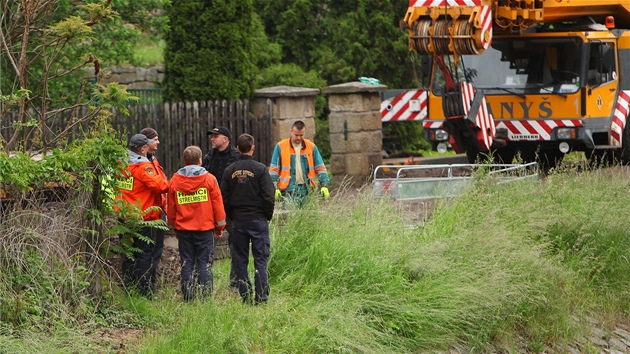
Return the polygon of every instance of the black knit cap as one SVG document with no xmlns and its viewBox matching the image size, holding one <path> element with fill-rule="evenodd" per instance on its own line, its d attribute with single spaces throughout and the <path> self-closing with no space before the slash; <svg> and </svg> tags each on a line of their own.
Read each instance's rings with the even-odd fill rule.
<svg viewBox="0 0 630 354">
<path fill-rule="evenodd" d="M 158 136 L 158 134 L 156 130 L 152 128 L 148 127 L 141 130 L 140 133 L 141 134 L 145 135 L 147 138 L 152 139 Z"/>
<path fill-rule="evenodd" d="M 231 138 L 230 132 L 227 128 L 222 126 L 218 126 L 213 129 L 209 131 L 208 130 L 208 135 L 215 134 L 221 134 L 227 137 L 229 141 Z"/>
</svg>

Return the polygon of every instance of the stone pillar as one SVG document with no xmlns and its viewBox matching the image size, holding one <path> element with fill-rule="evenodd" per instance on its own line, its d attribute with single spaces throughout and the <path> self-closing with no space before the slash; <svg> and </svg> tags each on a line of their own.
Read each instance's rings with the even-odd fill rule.
<svg viewBox="0 0 630 354">
<path fill-rule="evenodd" d="M 369 181 L 375 167 L 382 164 L 382 126 L 380 110 L 381 101 L 380 93 L 388 88 L 384 85 L 374 85 L 357 82 L 352 82 L 326 87 L 321 91 L 329 96 L 328 100 L 330 112 L 329 118 L 330 140 L 332 151 L 330 165 L 333 176 L 348 176 L 354 184 L 360 185 Z M 336 177 L 336 181 L 343 179 Z"/>
<path fill-rule="evenodd" d="M 284 86 L 277 86 L 257 90 L 252 101 L 251 107 L 253 114 L 257 116 L 267 114 L 267 108 L 266 102 L 269 98 L 272 103 L 271 113 L 272 121 L 272 148 L 282 139 L 290 137 L 290 129 L 294 121 L 301 120 L 306 124 L 306 138 L 313 141 L 315 134 L 315 97 L 320 93 L 319 89 Z"/>
</svg>

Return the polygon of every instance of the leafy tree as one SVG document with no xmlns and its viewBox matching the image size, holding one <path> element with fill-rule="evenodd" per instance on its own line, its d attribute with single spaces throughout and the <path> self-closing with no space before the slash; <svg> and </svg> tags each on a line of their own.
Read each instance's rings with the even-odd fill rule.
<svg viewBox="0 0 630 354">
<path fill-rule="evenodd" d="M 0 254 L 3 271 L 0 277 L 0 297 L 14 312 L 0 311 L 0 322 L 16 329 L 32 328 L 43 329 L 77 322 L 61 322 L 59 315 L 66 307 L 73 316 L 92 316 L 103 302 L 100 252 L 106 243 L 103 230 L 120 216 L 111 206 L 116 182 L 110 175 L 121 168 L 120 162 L 127 154 L 123 144 L 108 123 L 114 109 L 126 112 L 125 104 L 133 99 L 124 87 L 114 83 L 106 85 L 88 83 L 84 67 L 92 66 L 101 78 L 99 53 L 113 53 L 121 48 L 103 48 L 98 41 L 109 28 L 117 28 L 120 19 L 109 1 L 76 3 L 68 0 L 0 0 L 0 71 L 0 115 L 3 124 L 7 112 L 16 108 L 16 115 L 11 115 L 12 136 L 0 136 L 0 192 L 3 202 L 0 212 L 0 233 L 3 244 L 16 245 L 15 253 L 4 249 Z M 44 214 L 43 201 L 64 203 L 59 208 L 64 211 L 53 218 Z M 29 149 L 44 152 L 40 161 L 32 159 Z M 56 124 L 62 114 L 71 118 L 58 130 Z M 62 196 L 59 201 L 48 199 L 57 193 Z M 53 193 L 42 193 L 42 189 L 59 190 Z M 49 230 L 60 230 L 59 234 L 48 234 Z M 68 143 L 70 134 L 79 137 Z"/>
<path fill-rule="evenodd" d="M 167 17 L 163 15 L 165 10 L 170 4 L 170 0 L 112 0 L 112 8 L 119 13 L 121 19 L 126 23 L 132 25 L 143 32 L 147 32 L 153 35 L 158 36 L 162 35 L 166 32 L 168 25 Z"/>
<path fill-rule="evenodd" d="M 248 98 L 252 94 L 256 70 L 256 55 L 253 51 L 253 7 L 252 0 L 233 1 L 221 0 L 214 1 L 194 0 L 174 0 L 172 6 L 168 11 L 170 27 L 166 37 L 164 92 L 165 99 L 170 101 L 185 100 L 203 100 Z"/>
<path fill-rule="evenodd" d="M 305 70 L 316 70 L 330 85 L 356 80 L 360 76 L 374 77 L 392 88 L 414 87 L 410 54 L 407 48 L 407 39 L 406 32 L 398 28 L 398 24 L 404 15 L 408 2 L 389 0 L 384 1 L 370 0 L 343 1 L 339 0 L 279 0 L 273 1 L 255 0 L 256 8 L 260 10 L 265 29 L 271 40 L 282 45 L 283 63 L 296 63 Z"/>
<path fill-rule="evenodd" d="M 0 7 L 4 11 L 0 20 L 0 82 L 0 114 L 16 108 L 19 112 L 17 120 L 12 122 L 14 130 L 8 140 L 0 139 L 0 146 L 8 150 L 18 146 L 44 149 L 64 141 L 66 134 L 77 126 L 97 116 L 99 110 L 91 110 L 89 114 L 79 117 L 74 113 L 72 123 L 62 132 L 51 132 L 50 128 L 60 114 L 68 115 L 70 110 L 77 112 L 96 97 L 92 92 L 95 84 L 89 72 L 83 69 L 92 66 L 97 76 L 103 73 L 102 67 L 124 61 L 133 61 L 134 44 L 140 37 L 140 29 L 158 32 L 164 28 L 164 20 L 158 19 L 159 11 L 170 0 L 90 0 L 80 3 L 67 0 L 0 0 Z M 121 9 L 122 16 L 116 10 Z M 109 91 L 113 87 L 104 87 Z"/>
<path fill-rule="evenodd" d="M 260 69 L 264 69 L 281 63 L 282 55 L 282 47 L 277 43 L 271 42 L 265 32 L 264 26 L 261 19 L 257 13 L 253 13 L 252 22 L 252 38 L 253 52 L 258 54 L 252 58 L 255 60 L 255 66 Z M 260 86 L 261 77 L 263 76 L 259 71 L 255 87 L 259 88 L 265 86 Z"/>
<path fill-rule="evenodd" d="M 296 64 L 275 64 L 263 70 L 259 76 L 257 83 L 258 87 L 265 87 L 282 85 L 300 87 L 316 88 L 320 89 L 326 86 L 326 81 L 321 78 L 316 71 L 313 70 L 306 72 Z M 323 95 L 317 95 L 315 98 L 315 115 L 316 123 L 315 141 L 324 159 L 329 160 L 331 153 L 330 140 L 329 133 L 327 101 Z"/>
</svg>

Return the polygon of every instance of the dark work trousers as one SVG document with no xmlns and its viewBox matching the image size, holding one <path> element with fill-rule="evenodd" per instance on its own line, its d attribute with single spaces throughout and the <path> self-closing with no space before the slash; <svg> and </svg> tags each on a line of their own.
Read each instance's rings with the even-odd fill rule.
<svg viewBox="0 0 630 354">
<path fill-rule="evenodd" d="M 212 294 L 213 282 L 213 274 L 211 269 L 214 259 L 214 243 L 213 230 L 205 231 L 191 231 L 177 230 L 179 252 L 181 263 L 181 284 L 184 300 L 189 301 L 195 297 L 195 290 L 199 284 L 202 298 Z"/>
<path fill-rule="evenodd" d="M 157 278 L 157 271 L 161 257 L 163 252 L 164 244 L 165 230 L 155 229 L 155 242 L 153 252 L 153 262 L 151 270 L 150 279 L 152 288 L 155 289 Z M 164 211 L 162 213 L 162 220 L 166 221 L 166 215 Z"/>
<path fill-rule="evenodd" d="M 226 226 L 225 230 L 228 232 L 228 246 L 230 254 L 231 262 L 230 273 L 229 275 L 230 287 L 237 287 L 236 264 L 234 253 L 234 246 L 232 245 L 233 235 L 232 237 L 233 229 L 233 222 L 231 219 L 227 219 Z"/>
<path fill-rule="evenodd" d="M 236 270 L 239 288 L 239 293 L 245 303 L 251 301 L 252 288 L 248 272 L 249 250 L 250 241 L 254 260 L 255 276 L 254 274 L 255 290 L 255 303 L 267 302 L 269 291 L 267 268 L 270 251 L 270 243 L 268 223 L 266 219 L 262 218 L 253 220 L 234 221 L 233 230 L 233 237 L 234 253 L 236 264 Z"/>
<path fill-rule="evenodd" d="M 152 283 L 150 279 L 153 261 L 153 256 L 154 242 L 146 242 L 137 237 L 133 237 L 132 246 L 141 250 L 133 254 L 133 260 L 123 255 L 122 272 L 124 281 L 126 285 L 137 285 L 139 292 L 145 296 L 150 295 L 153 291 Z M 139 233 L 154 241 L 158 230 L 150 227 L 144 227 Z"/>
</svg>

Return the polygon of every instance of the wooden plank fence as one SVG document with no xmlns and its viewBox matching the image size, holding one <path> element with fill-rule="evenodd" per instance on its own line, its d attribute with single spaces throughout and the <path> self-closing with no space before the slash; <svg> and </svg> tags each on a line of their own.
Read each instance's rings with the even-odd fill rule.
<svg viewBox="0 0 630 354">
<path fill-rule="evenodd" d="M 266 114 L 257 117 L 251 114 L 248 100 L 212 101 L 142 104 L 128 105 L 130 116 L 116 111 L 110 122 L 121 138 L 125 141 L 145 127 L 151 127 L 158 131 L 160 144 L 157 154 L 159 160 L 169 177 L 182 166 L 181 156 L 184 149 L 190 145 L 198 145 L 205 154 L 211 147 L 208 131 L 217 126 L 226 126 L 232 134 L 231 143 L 235 145 L 239 134 L 247 133 L 254 136 L 256 148 L 254 158 L 264 164 L 269 165 L 275 144 L 272 140 L 271 101 L 268 99 Z M 82 116 L 86 111 L 75 112 L 67 110 L 58 113 L 48 121 L 45 137 L 48 141 L 70 123 L 74 116 Z M 0 133 L 7 141 L 14 132 L 13 123 L 17 118 L 17 112 L 11 112 L 0 119 Z M 87 124 L 74 126 L 68 137 L 67 142 L 80 137 L 80 133 L 88 128 Z M 29 133 L 28 138 L 33 139 L 33 131 Z"/>
</svg>

